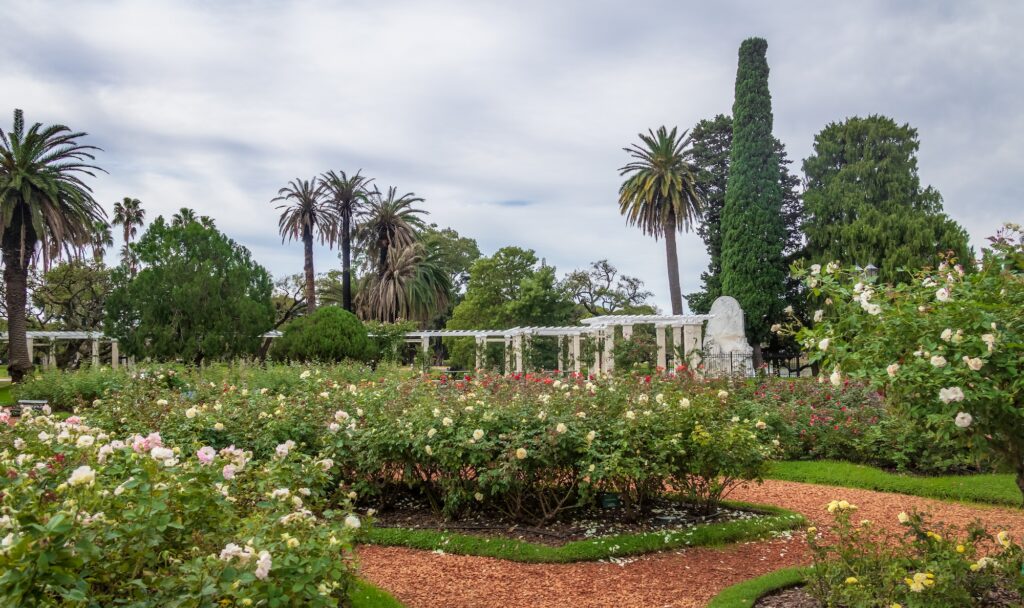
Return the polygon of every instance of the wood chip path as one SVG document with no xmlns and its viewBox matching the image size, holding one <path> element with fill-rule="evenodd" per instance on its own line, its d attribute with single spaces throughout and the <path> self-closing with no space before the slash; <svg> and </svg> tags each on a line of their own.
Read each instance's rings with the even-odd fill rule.
<svg viewBox="0 0 1024 608">
<path fill-rule="evenodd" d="M 697 548 L 646 555 L 618 563 L 528 564 L 481 557 L 453 555 L 395 547 L 361 546 L 360 551 L 362 576 L 391 593 L 410 608 L 614 607 L 659 608 L 700 608 L 724 587 L 787 566 L 808 563 L 809 556 L 801 530 L 791 536 L 714 548 Z M 730 499 L 774 505 L 800 512 L 817 525 L 825 525 L 831 520 L 823 508 L 829 501 L 844 499 L 858 506 L 858 517 L 896 530 L 898 512 L 915 510 L 929 512 L 935 518 L 961 527 L 978 518 L 992 531 L 1007 529 L 1016 539 L 1024 538 L 1024 511 L 1006 508 L 972 506 L 890 493 L 768 480 L 764 484 L 742 487 L 731 495 Z"/>
</svg>

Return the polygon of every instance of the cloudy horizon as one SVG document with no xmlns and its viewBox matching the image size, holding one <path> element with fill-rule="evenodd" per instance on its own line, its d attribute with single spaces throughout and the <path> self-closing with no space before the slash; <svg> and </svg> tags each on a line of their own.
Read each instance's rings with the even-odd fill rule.
<svg viewBox="0 0 1024 608">
<path fill-rule="evenodd" d="M 720 2 L 695 8 L 669 2 L 588 2 L 491 4 L 468 2 L 302 2 L 281 6 L 267 2 L 1 2 L 8 26 L 0 40 L 0 124 L 9 129 L 12 108 L 23 108 L 27 122 L 62 123 L 90 134 L 86 142 L 104 148 L 96 162 L 108 171 L 90 182 L 106 210 L 126 195 L 142 200 L 148 221 L 186 206 L 213 217 L 220 229 L 247 247 L 276 276 L 302 272 L 301 244 L 281 244 L 273 196 L 290 180 L 331 170 L 362 171 L 380 185 L 423 196 L 429 221 L 476 239 L 485 256 L 508 244 L 531 248 L 562 274 L 604 257 L 624 273 L 642 278 L 661 309 L 669 309 L 663 245 L 626 226 L 617 209 L 618 171 L 638 133 L 663 124 L 689 128 L 701 119 L 731 113 L 738 46 L 750 35 L 767 38 L 776 136 L 784 142 L 797 175 L 816 135 L 828 122 L 881 113 L 919 130 L 919 171 L 922 182 L 941 191 L 947 213 L 967 229 L 976 248 L 1005 221 L 1024 223 L 1020 181 L 1012 177 L 1024 156 L 1016 35 L 1024 22 L 1024 4 L 1009 2 L 879 2 L 837 4 Z M 690 233 L 678 241 L 683 293 L 695 291 L 708 260 L 700 239 Z M 339 267 L 336 252 L 317 247 L 317 272 Z"/>
</svg>

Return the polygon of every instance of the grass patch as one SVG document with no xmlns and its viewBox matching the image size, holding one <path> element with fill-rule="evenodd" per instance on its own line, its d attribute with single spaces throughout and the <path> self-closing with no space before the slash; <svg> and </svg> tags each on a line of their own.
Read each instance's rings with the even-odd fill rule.
<svg viewBox="0 0 1024 608">
<path fill-rule="evenodd" d="M 356 579 L 349 593 L 349 597 L 352 602 L 352 608 L 404 608 L 402 604 L 388 593 L 361 579 Z"/>
<path fill-rule="evenodd" d="M 772 592 L 800 585 L 805 582 L 809 568 L 801 567 L 791 567 L 775 571 L 725 588 L 710 601 L 707 608 L 751 608 L 758 599 Z"/>
<path fill-rule="evenodd" d="M 1022 497 L 1012 474 L 981 474 L 954 476 L 918 476 L 892 473 L 873 467 L 839 461 L 786 461 L 772 464 L 766 478 L 789 481 L 857 488 L 947 500 L 1021 507 Z"/>
<path fill-rule="evenodd" d="M 12 384 L 6 384 L 4 385 L 0 385 L 0 406 L 14 405 L 15 401 L 12 392 Z"/>
<path fill-rule="evenodd" d="M 549 546 L 512 539 L 488 538 L 440 531 L 397 528 L 371 528 L 364 540 L 371 544 L 408 547 L 425 550 L 439 550 L 447 553 L 482 556 L 531 563 L 563 563 L 598 560 L 636 555 L 693 546 L 711 546 L 764 538 L 774 532 L 788 530 L 803 526 L 806 521 L 800 514 L 779 508 L 745 503 L 731 502 L 724 506 L 758 511 L 765 515 L 752 519 L 701 525 L 682 530 L 617 535 L 570 542 L 560 546 Z"/>
</svg>

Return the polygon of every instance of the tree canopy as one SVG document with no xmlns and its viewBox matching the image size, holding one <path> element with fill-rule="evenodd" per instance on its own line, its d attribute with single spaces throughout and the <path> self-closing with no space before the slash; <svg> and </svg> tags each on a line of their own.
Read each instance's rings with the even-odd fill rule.
<svg viewBox="0 0 1024 608">
<path fill-rule="evenodd" d="M 922 187 L 918 174 L 917 153 L 919 146 L 917 131 L 908 124 L 899 125 L 889 117 L 873 115 L 866 118 L 854 117 L 839 123 L 831 123 L 815 136 L 814 153 L 803 162 L 807 185 L 804 197 L 806 209 L 807 260 L 818 263 L 840 260 L 845 264 L 878 267 L 880 281 L 891 282 L 910 279 L 909 270 L 938 264 L 940 255 L 951 251 L 960 260 L 969 260 L 968 236 L 962 227 L 943 213 L 941 195 L 933 187 Z"/>
<path fill-rule="evenodd" d="M 174 226 L 159 217 L 133 247 L 143 267 L 133 280 L 124 267 L 115 272 L 115 287 L 108 300 L 106 316 L 106 333 L 119 340 L 126 354 L 164 360 L 178 359 L 197 364 L 205 360 L 251 355 L 257 351 L 260 335 L 272 327 L 276 313 L 271 302 L 273 284 L 267 271 L 252 260 L 249 250 L 223 235 L 215 226 L 192 222 Z"/>
</svg>

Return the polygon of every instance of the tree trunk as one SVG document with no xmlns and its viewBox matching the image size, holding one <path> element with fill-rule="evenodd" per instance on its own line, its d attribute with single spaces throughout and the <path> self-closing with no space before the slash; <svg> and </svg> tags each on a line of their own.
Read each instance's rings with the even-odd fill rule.
<svg viewBox="0 0 1024 608">
<path fill-rule="evenodd" d="M 665 228 L 665 236 L 666 256 L 668 271 L 669 287 L 672 310 L 672 315 L 679 315 L 683 314 L 683 310 L 681 293 L 674 221 L 668 222 Z"/>
<path fill-rule="evenodd" d="M 351 274 L 351 253 L 350 228 L 351 219 L 349 213 L 344 213 L 342 219 L 342 233 L 341 238 L 343 275 L 342 280 L 343 302 L 343 306 L 345 310 L 352 312 Z"/>
<path fill-rule="evenodd" d="M 756 343 L 751 345 L 753 350 L 752 357 L 752 363 L 755 370 L 759 370 L 762 366 L 764 362 L 762 349 L 760 343 Z"/>
<path fill-rule="evenodd" d="M 315 278 L 313 258 L 313 237 L 311 232 L 308 228 L 304 228 L 303 233 L 304 255 L 305 293 L 307 308 L 307 314 L 312 314 L 316 308 L 315 283 Z"/>
<path fill-rule="evenodd" d="M 30 226 L 26 227 L 23 242 L 20 226 L 15 222 L 3 235 L 2 243 L 4 267 L 3 273 L 6 286 L 6 304 L 8 312 L 8 335 L 9 353 L 8 372 L 13 382 L 18 383 L 31 371 L 33 366 L 28 354 L 26 309 L 27 299 L 27 261 L 36 244 L 35 234 Z"/>
</svg>

